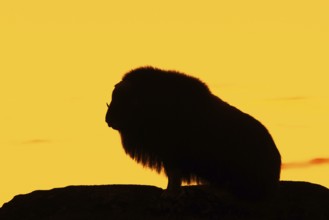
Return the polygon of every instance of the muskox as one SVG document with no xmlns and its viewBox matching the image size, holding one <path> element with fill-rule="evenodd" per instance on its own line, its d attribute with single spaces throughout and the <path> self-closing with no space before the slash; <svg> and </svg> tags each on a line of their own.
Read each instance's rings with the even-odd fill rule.
<svg viewBox="0 0 329 220">
<path fill-rule="evenodd" d="M 196 78 L 174 71 L 167 71 L 151 67 L 141 67 L 128 72 L 115 87 L 112 94 L 112 99 L 106 115 L 106 121 L 110 127 L 119 131 L 125 152 L 138 162 L 159 172 L 163 169 L 168 178 L 167 192 L 174 192 L 179 190 L 183 181 L 188 183 L 192 181 L 213 185 L 242 198 L 252 199 L 267 198 L 275 193 L 279 183 L 281 162 L 280 154 L 268 130 L 257 120 L 251 116 L 230 105 L 211 93 L 206 84 Z"/>
</svg>

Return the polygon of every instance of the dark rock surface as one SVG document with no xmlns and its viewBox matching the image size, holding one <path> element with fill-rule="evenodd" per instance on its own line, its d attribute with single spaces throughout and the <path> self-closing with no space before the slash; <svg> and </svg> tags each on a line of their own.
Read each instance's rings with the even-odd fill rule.
<svg viewBox="0 0 329 220">
<path fill-rule="evenodd" d="M 183 188 L 183 193 L 175 198 L 163 198 L 161 195 L 163 190 L 153 186 L 131 185 L 76 186 L 72 186 L 43 191 L 37 191 L 24 195 L 18 195 L 0 209 L 0 220 L 40 220 L 73 220 L 77 219 L 81 220 L 126 219 L 189 219 L 193 220 L 202 219 L 243 220 L 255 220 L 259 219 L 274 220 L 329 220 L 329 189 L 318 185 L 305 182 L 296 182 L 282 181 L 279 195 L 275 200 L 267 202 L 257 203 L 250 203 L 236 200 L 228 194 L 223 192 L 219 192 L 206 186 L 187 186 Z"/>
</svg>

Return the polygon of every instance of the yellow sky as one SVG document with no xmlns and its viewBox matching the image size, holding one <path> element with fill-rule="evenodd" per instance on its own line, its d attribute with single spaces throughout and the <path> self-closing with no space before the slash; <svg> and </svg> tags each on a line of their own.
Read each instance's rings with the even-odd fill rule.
<svg viewBox="0 0 329 220">
<path fill-rule="evenodd" d="M 118 134 L 105 125 L 104 119 L 113 86 L 127 70 L 144 65 L 153 65 L 161 68 L 178 70 L 198 77 L 207 83 L 213 92 L 225 100 L 256 117 L 265 124 L 272 134 L 282 155 L 283 162 L 291 165 L 282 171 L 282 179 L 303 180 L 321 184 L 329 187 L 329 163 L 306 163 L 315 158 L 329 158 L 329 141 L 328 137 L 329 123 L 329 64 L 329 2 L 325 0 L 303 1 L 242 1 L 178 1 L 101 1 L 61 0 L 53 1 L 31 0 L 13 0 L 0 2 L 0 97 L 1 103 L 0 126 L 0 205 L 18 194 L 40 189 L 47 189 L 69 185 L 127 183 L 146 184 L 166 187 L 165 177 L 143 168 L 124 154 Z"/>
</svg>

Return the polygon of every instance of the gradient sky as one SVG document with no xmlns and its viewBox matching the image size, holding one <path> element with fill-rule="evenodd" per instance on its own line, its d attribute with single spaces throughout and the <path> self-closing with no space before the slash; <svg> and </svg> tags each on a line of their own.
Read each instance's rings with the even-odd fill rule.
<svg viewBox="0 0 329 220">
<path fill-rule="evenodd" d="M 39 189 L 48 189 L 70 185 L 103 184 L 145 184 L 166 187 L 166 178 L 140 166 L 124 154 L 118 134 L 106 126 L 104 119 L 113 86 L 130 69 L 145 65 L 151 65 L 161 68 L 178 70 L 200 78 L 209 85 L 210 89 L 224 100 L 259 119 L 270 131 L 282 155 L 283 162 L 282 179 L 310 181 L 329 187 L 329 140 L 328 136 L 329 124 L 329 64 L 329 4 L 328 0 L 298 1 L 294 0 L 258 1 L 254 0 L 220 1 L 154 1 L 148 0 L 132 1 L 102 1 L 60 0 L 54 1 L 32 0 L 0 1 L 0 97 L 1 103 L 0 126 L 0 206 L 17 194 L 27 193 Z"/>
</svg>

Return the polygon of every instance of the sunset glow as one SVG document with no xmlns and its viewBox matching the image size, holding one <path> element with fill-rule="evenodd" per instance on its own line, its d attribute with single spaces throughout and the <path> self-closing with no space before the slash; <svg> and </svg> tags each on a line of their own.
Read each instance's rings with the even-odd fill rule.
<svg viewBox="0 0 329 220">
<path fill-rule="evenodd" d="M 70 1 L 13 0 L 0 2 L 0 97 L 1 101 L 0 128 L 0 206 L 17 195 L 40 189 L 48 189 L 70 185 L 123 184 L 143 184 L 165 187 L 167 183 L 164 175 L 160 175 L 135 163 L 123 151 L 118 133 L 106 126 L 105 115 L 113 87 L 127 71 L 140 66 L 150 65 L 165 69 L 173 69 L 198 77 L 208 85 L 211 91 L 229 103 L 250 114 L 262 122 L 271 133 L 281 153 L 283 162 L 281 179 L 309 181 L 329 187 L 329 141 L 328 137 L 329 123 L 329 51 L 329 2 L 324 0 L 304 1 L 184 1 L 107 1 L 103 0 L 89 1 Z"/>
</svg>

